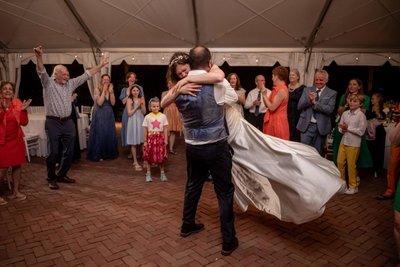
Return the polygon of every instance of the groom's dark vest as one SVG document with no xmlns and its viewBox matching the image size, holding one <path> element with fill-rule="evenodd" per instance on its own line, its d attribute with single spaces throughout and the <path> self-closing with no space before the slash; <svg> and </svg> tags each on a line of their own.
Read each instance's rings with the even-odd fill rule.
<svg viewBox="0 0 400 267">
<path fill-rule="evenodd" d="M 174 100 L 182 116 L 185 129 L 185 139 L 197 141 L 215 141 L 223 139 L 228 136 L 225 127 L 224 109 L 223 105 L 218 105 L 215 100 L 214 93 L 214 85 L 203 85 L 197 93 L 196 97 L 189 95 L 180 95 Z"/>
</svg>

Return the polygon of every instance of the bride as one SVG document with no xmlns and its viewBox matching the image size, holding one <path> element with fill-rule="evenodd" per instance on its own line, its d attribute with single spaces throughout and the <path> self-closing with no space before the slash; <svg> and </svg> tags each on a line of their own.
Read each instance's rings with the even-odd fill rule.
<svg viewBox="0 0 400 267">
<path fill-rule="evenodd" d="M 284 140 L 264 134 L 250 124 L 233 108 L 226 104 L 226 119 L 229 131 L 228 141 L 234 152 L 233 157 L 232 176 L 235 187 L 235 199 L 240 208 L 245 212 L 250 204 L 260 210 L 275 216 L 280 220 L 300 224 L 313 220 L 321 216 L 325 209 L 325 205 L 330 198 L 342 188 L 344 182 L 340 178 L 339 171 L 333 163 L 321 157 L 313 147 L 299 143 Z M 188 62 L 189 58 L 186 53 L 175 53 L 171 58 L 166 78 L 177 83 L 161 101 L 162 108 L 175 100 L 176 94 L 188 94 L 195 95 L 198 90 L 200 83 L 217 83 L 223 80 L 224 74 L 215 64 L 208 73 L 199 75 L 187 76 L 190 69 Z"/>
</svg>

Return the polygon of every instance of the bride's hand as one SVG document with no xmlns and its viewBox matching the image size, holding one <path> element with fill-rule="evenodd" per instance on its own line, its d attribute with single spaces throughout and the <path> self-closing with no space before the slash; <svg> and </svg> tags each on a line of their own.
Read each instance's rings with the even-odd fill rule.
<svg viewBox="0 0 400 267">
<path fill-rule="evenodd" d="M 184 86 L 189 83 L 188 78 L 186 77 L 177 82 L 175 86 L 177 87 L 177 91 L 178 90 Z"/>
<path fill-rule="evenodd" d="M 190 83 L 186 85 L 177 90 L 178 93 L 181 94 L 186 94 L 194 96 L 196 96 L 196 92 L 200 91 L 200 89 L 197 89 L 201 87 L 201 85 L 194 83 Z"/>
</svg>

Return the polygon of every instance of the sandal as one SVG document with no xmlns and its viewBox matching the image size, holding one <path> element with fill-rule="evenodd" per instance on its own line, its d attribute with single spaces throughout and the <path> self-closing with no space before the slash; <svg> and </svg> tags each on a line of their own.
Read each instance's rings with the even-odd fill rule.
<svg viewBox="0 0 400 267">
<path fill-rule="evenodd" d="M 0 198 L 0 207 L 2 205 L 6 205 L 8 202 L 1 197 Z"/>
<path fill-rule="evenodd" d="M 22 201 L 26 199 L 27 198 L 25 194 L 19 193 L 20 194 L 10 196 L 9 198 L 12 199 L 14 199 L 18 201 Z"/>
<path fill-rule="evenodd" d="M 175 151 L 171 150 L 169 150 L 169 153 L 173 155 L 177 155 L 177 153 Z"/>
<path fill-rule="evenodd" d="M 135 171 L 141 171 L 144 169 L 137 163 L 135 164 L 134 162 L 133 164 Z"/>
</svg>

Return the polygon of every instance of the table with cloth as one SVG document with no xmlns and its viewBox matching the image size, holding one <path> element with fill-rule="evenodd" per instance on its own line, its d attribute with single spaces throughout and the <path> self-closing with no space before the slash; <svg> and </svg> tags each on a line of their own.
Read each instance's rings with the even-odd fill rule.
<svg viewBox="0 0 400 267">
<path fill-rule="evenodd" d="M 45 123 L 46 117 L 44 113 L 33 113 L 28 115 L 29 121 L 28 125 L 22 128 L 25 133 L 34 133 L 39 135 L 39 147 L 37 151 L 32 155 L 36 156 L 45 157 L 48 155 L 48 151 L 47 136 L 45 128 Z M 79 138 L 80 148 L 81 150 L 87 148 L 86 135 L 87 137 L 87 131 L 89 124 L 89 119 L 87 114 L 79 113 L 80 118 L 78 118 L 77 122 Z"/>
</svg>

